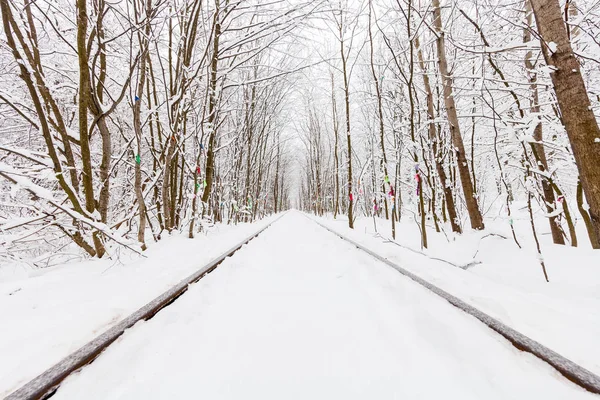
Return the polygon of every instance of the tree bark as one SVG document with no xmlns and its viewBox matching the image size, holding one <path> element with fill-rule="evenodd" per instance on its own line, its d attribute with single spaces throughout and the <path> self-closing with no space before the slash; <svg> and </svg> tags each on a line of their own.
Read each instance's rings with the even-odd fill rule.
<svg viewBox="0 0 600 400">
<path fill-rule="evenodd" d="M 442 25 L 441 12 L 439 0 L 433 0 L 434 25 L 437 37 L 437 45 L 438 61 L 443 87 L 443 95 L 452 141 L 455 151 L 460 178 L 464 196 L 472 228 L 476 230 L 480 230 L 484 229 L 484 223 L 474 191 L 464 146 L 463 140 L 461 135 L 459 122 L 453 94 L 453 80 L 448 69 L 445 52 L 445 39 Z"/>
<path fill-rule="evenodd" d="M 134 131 L 136 139 L 135 163 L 134 170 L 135 177 L 134 188 L 139 210 L 139 222 L 137 238 L 141 246 L 142 250 L 146 250 L 145 238 L 146 218 L 146 207 L 143 195 L 141 169 L 141 154 L 142 148 L 141 143 L 143 133 L 141 123 L 141 108 L 146 80 L 146 69 L 149 49 L 148 40 L 150 33 L 151 0 L 146 0 L 146 25 L 144 31 L 144 35 L 138 34 L 138 40 L 143 50 L 140 64 L 138 84 L 134 101 L 133 113 Z"/>
<path fill-rule="evenodd" d="M 94 212 L 96 208 L 94 193 L 93 177 L 87 115 L 89 104 L 92 102 L 90 90 L 90 77 L 88 63 L 87 38 L 87 29 L 88 25 L 87 12 L 87 0 L 77 0 L 76 6 L 77 10 L 77 47 L 79 70 L 79 84 L 78 115 L 81 157 L 82 159 L 82 170 L 83 174 L 82 178 L 86 209 L 94 218 Z M 92 234 L 93 241 L 96 250 L 96 254 L 100 259 L 105 253 L 105 249 L 101 239 L 100 235 L 97 231 Z"/>
<path fill-rule="evenodd" d="M 578 181 L 576 195 L 577 206 L 579 211 L 583 218 L 590 241 L 592 248 L 596 249 L 600 249 L 600 237 L 595 233 L 593 225 L 590 216 L 588 212 L 584 207 L 583 202 L 583 192 L 580 179 Z"/>
<path fill-rule="evenodd" d="M 537 82 L 537 75 L 534 71 L 534 64 L 532 60 L 532 51 L 527 51 L 525 58 L 525 64 L 529 78 L 531 98 L 530 104 L 532 113 L 540 114 L 539 97 Z M 543 143 L 543 129 L 541 119 L 538 114 L 538 122 L 535 127 L 533 136 L 536 142 L 532 144 L 539 170 L 542 171 L 548 171 L 548 163 Z M 555 200 L 554 191 L 550 183 L 547 178 L 542 177 L 541 181 L 546 209 L 549 214 L 555 210 Z M 548 218 L 554 243 L 564 245 L 564 236 L 559 224 L 556 216 Z M 528 27 L 532 25 L 532 18 L 531 7 L 527 1 L 525 9 L 527 16 L 527 23 Z M 531 41 L 531 34 L 530 29 L 526 28 L 524 30 L 523 42 L 527 43 Z"/>
<path fill-rule="evenodd" d="M 579 63 L 574 54 L 562 16 L 559 0 L 531 0 L 532 6 L 539 32 L 543 40 L 542 49 L 546 63 L 555 69 L 551 77 L 567 134 L 569 138 L 580 176 L 582 187 L 589 205 L 589 213 L 596 236 L 600 236 L 600 144 L 596 141 L 600 136 L 600 129 L 594 115 L 581 72 Z"/>
<path fill-rule="evenodd" d="M 336 218 L 339 211 L 340 206 L 339 201 L 339 194 L 340 190 L 339 183 L 339 160 L 338 149 L 339 135 L 336 99 L 335 98 L 335 94 L 334 77 L 332 72 L 331 75 L 332 104 L 333 133 L 334 131 L 334 182 L 335 188 L 334 211 L 334 219 Z"/>
<path fill-rule="evenodd" d="M 369 17 L 368 30 L 370 49 L 370 65 L 376 91 L 377 105 L 377 110 L 380 144 L 382 155 L 383 163 L 384 182 L 382 183 L 382 187 L 384 194 L 384 200 L 385 216 L 386 220 L 389 219 L 387 196 L 385 195 L 386 189 L 386 182 L 389 181 L 389 176 L 386 151 L 385 150 L 385 136 L 384 119 L 382 99 L 380 84 L 375 68 L 374 61 L 374 47 L 371 26 L 372 2 L 369 0 Z"/>
<path fill-rule="evenodd" d="M 423 74 L 424 87 L 426 92 L 429 139 L 432 145 L 432 151 L 437 174 L 443 189 L 445 202 L 453 232 L 462 233 L 462 230 L 458 222 L 458 218 L 453 196 L 452 189 L 447 183 L 447 179 L 445 171 L 443 167 L 441 156 L 441 152 L 438 145 L 438 137 L 434 121 L 435 115 L 433 99 L 433 95 L 430 84 L 429 77 L 425 68 L 423 57 L 418 38 L 414 38 L 417 49 L 419 64 Z"/>
<path fill-rule="evenodd" d="M 214 154 L 215 138 L 217 134 L 216 119 L 216 106 L 217 98 L 216 94 L 219 53 L 219 41 L 221 32 L 220 17 L 220 0 L 215 0 L 215 11 L 213 23 L 214 29 L 213 46 L 210 69 L 210 86 L 209 101 L 208 120 L 210 132 L 207 152 L 206 169 L 206 184 L 203 191 L 202 198 L 202 202 L 207 203 L 211 192 L 214 175 L 214 170 L 215 158 Z"/>
<path fill-rule="evenodd" d="M 349 201 L 348 204 L 348 220 L 349 226 L 352 230 L 354 228 L 353 209 L 354 200 L 352 190 L 352 154 L 351 133 L 350 110 L 350 105 L 349 84 L 347 64 L 347 56 L 345 53 L 345 48 L 343 36 L 343 22 L 340 20 L 339 29 L 340 51 L 342 63 L 342 69 L 344 81 L 345 110 L 346 116 L 346 126 L 347 148 L 347 168 L 348 174 L 347 181 Z"/>
</svg>

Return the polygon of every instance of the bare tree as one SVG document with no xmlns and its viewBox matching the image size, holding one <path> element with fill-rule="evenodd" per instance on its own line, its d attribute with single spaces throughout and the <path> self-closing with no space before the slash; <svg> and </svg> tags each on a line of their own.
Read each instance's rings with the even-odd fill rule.
<svg viewBox="0 0 600 400">
<path fill-rule="evenodd" d="M 448 68 L 446 57 L 445 38 L 442 22 L 442 15 L 439 0 L 432 0 L 433 10 L 433 24 L 435 29 L 437 48 L 438 64 L 443 84 L 444 96 L 444 101 L 452 140 L 456 155 L 459 174 L 465 200 L 471 223 L 472 228 L 478 230 L 484 229 L 484 224 L 478 202 L 473 189 L 473 185 L 465 152 L 463 141 L 461 134 L 459 121 L 453 94 L 453 80 Z"/>
<path fill-rule="evenodd" d="M 554 68 L 551 76 L 562 117 L 563 122 L 569 138 L 580 176 L 582 187 L 589 205 L 590 216 L 596 234 L 596 238 L 600 237 L 600 145 L 598 141 L 600 134 L 600 128 L 592 110 L 590 102 L 580 69 L 579 63 L 573 52 L 558 0 L 531 0 L 533 11 L 542 41 L 542 51 L 547 64 Z M 593 244 L 598 247 L 597 241 Z"/>
</svg>

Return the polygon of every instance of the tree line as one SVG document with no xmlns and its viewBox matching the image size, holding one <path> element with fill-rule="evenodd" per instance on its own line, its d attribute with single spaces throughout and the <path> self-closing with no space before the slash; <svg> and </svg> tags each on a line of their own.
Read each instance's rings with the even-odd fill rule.
<svg viewBox="0 0 600 400">
<path fill-rule="evenodd" d="M 540 251 L 534 215 L 543 215 L 554 243 L 578 246 L 577 224 L 582 221 L 593 248 L 600 248 L 600 133 L 598 126 L 600 95 L 600 4 L 590 0 L 522 0 L 508 4 L 486 0 L 272 0 L 135 0 L 115 3 L 103 0 L 49 1 L 0 0 L 2 32 L 0 51 L 0 217 L 0 257 L 21 261 L 33 254 L 35 265 L 47 265 L 53 258 L 70 254 L 73 245 L 91 257 L 103 257 L 110 247 L 126 246 L 140 253 L 149 240 L 159 240 L 165 232 L 184 231 L 191 237 L 209 223 L 248 221 L 295 206 L 318 214 L 346 215 L 351 229 L 358 216 L 377 216 L 391 220 L 393 237 L 396 223 L 406 217 L 419 225 L 422 245 L 428 247 L 427 230 L 462 232 L 466 229 L 482 230 L 492 218 L 505 218 L 519 247 L 513 223 L 518 207 L 526 209 Z"/>
<path fill-rule="evenodd" d="M 307 93 L 306 113 L 310 122 L 304 129 L 306 154 L 302 184 L 302 208 L 320 214 L 346 214 L 351 229 L 357 214 L 391 219 L 394 236 L 394 223 L 406 216 L 420 225 L 422 247 L 427 247 L 427 229 L 462 232 L 467 226 L 475 230 L 485 229 L 485 215 L 499 203 L 499 216 L 510 224 L 515 243 L 520 246 L 513 225 L 515 200 L 526 206 L 537 246 L 540 250 L 534 215 L 540 209 L 555 244 L 579 245 L 575 225 L 581 220 L 593 248 L 600 248 L 600 132 L 598 128 L 600 70 L 598 61 L 600 6 L 594 1 L 529 0 L 510 3 L 483 1 L 397 0 L 390 2 L 367 0 L 360 2 L 338 1 L 324 18 L 331 45 L 320 57 L 327 61 L 327 73 L 320 73 L 321 93 Z"/>
<path fill-rule="evenodd" d="M 48 263 L 48 251 L 68 253 L 73 243 L 91 257 L 103 257 L 109 246 L 126 246 L 138 252 L 146 249 L 147 240 L 158 240 L 164 232 L 186 231 L 191 238 L 206 223 L 248 221 L 290 207 L 290 153 L 283 128 L 286 120 L 286 96 L 293 86 L 290 75 L 307 67 L 303 61 L 287 55 L 297 40 L 293 34 L 320 6 L 315 1 L 271 2 L 236 0 L 136 0 L 116 3 L 103 0 L 51 1 L 25 1 L 1 0 L 2 32 L 0 92 L 1 128 L 5 133 L 0 143 L 3 229 L 2 256 L 17 260 L 34 251 L 37 265 Z"/>
</svg>

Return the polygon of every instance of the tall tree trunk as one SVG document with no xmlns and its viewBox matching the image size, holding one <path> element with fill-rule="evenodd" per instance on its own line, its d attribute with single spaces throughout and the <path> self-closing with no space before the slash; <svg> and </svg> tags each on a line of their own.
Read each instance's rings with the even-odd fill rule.
<svg viewBox="0 0 600 400">
<path fill-rule="evenodd" d="M 339 139 L 339 130 L 335 92 L 334 79 L 333 73 L 331 73 L 332 113 L 333 124 L 334 138 L 334 175 L 335 194 L 334 205 L 334 219 L 336 218 L 340 208 L 339 199 L 340 186 L 339 181 L 339 157 L 338 153 Z"/>
<path fill-rule="evenodd" d="M 342 24 L 340 23 L 339 27 L 340 43 L 340 51 L 342 63 L 342 69 L 344 81 L 345 108 L 346 118 L 347 155 L 347 169 L 348 173 L 347 182 L 349 200 L 348 205 L 348 221 L 350 229 L 354 229 L 353 210 L 354 199 L 352 189 L 352 154 L 351 133 L 350 110 L 349 81 L 347 65 L 347 56 L 345 52 Z"/>
<path fill-rule="evenodd" d="M 176 140 L 174 132 L 170 137 L 167 138 L 167 150 L 164 163 L 163 181 L 161 193 L 162 193 L 163 216 L 165 228 L 169 233 L 173 228 L 173 222 L 171 218 L 171 192 L 170 188 L 172 177 L 172 172 L 173 156 L 176 145 Z"/>
<path fill-rule="evenodd" d="M 573 53 L 558 0 L 531 0 L 532 6 L 539 32 L 543 40 L 542 49 L 547 64 L 555 68 L 551 75 L 563 122 L 573 150 L 581 181 L 589 206 L 589 211 L 596 236 L 600 236 L 600 143 L 596 142 L 600 135 L 600 129 L 592 110 L 578 61 Z"/>
<path fill-rule="evenodd" d="M 216 92 L 219 55 L 219 43 L 221 31 L 220 18 L 220 0 L 215 0 L 215 7 L 213 23 L 214 28 L 213 47 L 210 68 L 210 88 L 209 99 L 208 122 L 210 131 L 206 163 L 206 184 L 203 191 L 202 198 L 202 202 L 207 203 L 211 192 L 214 175 L 215 156 L 214 153 L 215 142 L 217 133 L 216 118 L 216 111 L 217 96 Z"/>
<path fill-rule="evenodd" d="M 13 28 L 15 35 L 21 44 L 23 43 L 23 35 L 18 29 L 11 11 L 8 0 L 0 0 L 0 4 L 2 20 L 7 45 L 11 50 L 13 56 L 19 67 L 20 77 L 26 85 L 40 123 L 40 131 L 44 139 L 56 178 L 61 188 L 69 199 L 75 211 L 80 214 L 85 215 L 86 211 L 79 199 L 75 184 L 71 187 L 65 177 L 57 149 L 54 143 L 51 127 L 46 111 L 38 94 L 37 88 L 43 89 L 34 83 L 31 69 L 27 68 L 25 60 L 20 53 L 13 35 Z M 93 257 L 97 255 L 96 250 L 90 245 L 86 241 L 81 233 L 80 224 L 73 220 L 73 227 L 76 228 L 75 232 L 60 225 L 57 226 L 78 245 L 86 251 L 89 255 Z M 3 173 L 3 177 L 16 183 L 14 179 Z"/>
<path fill-rule="evenodd" d="M 79 70 L 79 87 L 78 110 L 78 116 L 81 156 L 82 160 L 82 170 L 83 174 L 82 179 L 85 198 L 85 207 L 89 214 L 93 214 L 96 208 L 94 195 L 93 176 L 89 138 L 87 114 L 88 108 L 91 102 L 90 83 L 90 77 L 88 63 L 87 40 L 87 29 L 88 25 L 87 10 L 87 0 L 77 0 L 77 46 Z M 100 236 L 99 232 L 95 231 L 92 236 L 97 256 L 101 258 L 105 253 L 105 248 Z"/>
<path fill-rule="evenodd" d="M 447 183 L 446 173 L 443 167 L 441 153 L 441 149 L 439 149 L 439 141 L 435 124 L 435 115 L 433 99 L 433 95 L 430 84 L 429 77 L 425 68 L 423 57 L 418 38 L 415 38 L 415 44 L 418 50 L 418 61 L 423 74 L 423 78 L 426 95 L 429 139 L 431 143 L 433 156 L 437 174 L 441 185 L 443 189 L 445 203 L 453 232 L 463 233 L 459 223 L 453 196 L 452 189 Z"/>
<path fill-rule="evenodd" d="M 540 114 L 538 86 L 537 85 L 537 75 L 534 71 L 535 66 L 532 60 L 532 51 L 527 51 L 525 58 L 525 64 L 530 83 L 531 101 L 531 113 Z M 534 138 L 536 143 L 531 144 L 534 148 L 536 158 L 539 170 L 543 172 L 548 170 L 548 164 L 543 142 L 543 137 L 542 132 L 543 128 L 541 119 L 538 114 L 537 118 L 538 122 L 534 130 Z M 548 179 L 542 178 L 541 181 L 547 213 L 551 214 L 555 209 L 555 200 L 554 191 Z M 564 245 L 565 243 L 563 233 L 556 216 L 548 218 L 554 243 Z M 526 5 L 527 23 L 528 27 L 532 25 L 532 16 L 530 4 L 526 1 Z M 525 28 L 523 39 L 524 43 L 530 42 L 532 38 L 530 29 Z"/>
<path fill-rule="evenodd" d="M 98 48 L 100 63 L 100 68 L 98 80 L 95 89 L 90 86 L 90 93 L 95 90 L 96 97 L 98 104 L 92 102 L 88 105 L 97 119 L 98 131 L 99 129 L 102 145 L 102 153 L 101 162 L 99 170 L 100 180 L 102 185 L 100 189 L 97 207 L 103 223 L 107 223 L 108 219 L 108 212 L 110 197 L 110 171 L 112 150 L 111 137 L 110 131 L 107 124 L 107 115 L 102 112 L 104 99 L 105 81 L 107 76 L 106 45 L 104 41 L 105 37 L 103 23 L 105 12 L 105 4 L 104 0 L 99 0 L 96 5 L 97 7 L 97 17 L 95 29 L 98 42 Z"/>
<path fill-rule="evenodd" d="M 416 189 L 418 200 L 420 219 L 421 245 L 426 249 L 428 246 L 426 224 L 426 217 L 425 202 L 423 190 L 423 185 L 418 153 L 417 151 L 418 147 L 416 137 L 416 125 L 415 121 L 416 111 L 416 96 L 414 80 L 414 65 L 415 61 L 414 54 L 415 46 L 412 31 L 412 0 L 408 0 L 406 15 L 407 27 L 407 36 L 409 39 L 408 78 L 405 77 L 407 85 L 409 104 L 409 121 L 410 137 L 414 147 L 412 151 L 412 155 L 415 168 Z M 396 187 L 397 192 L 400 193 L 397 185 Z"/>
<path fill-rule="evenodd" d="M 83 168 L 83 173 L 82 180 L 84 185 L 85 203 L 86 210 L 90 213 L 93 213 L 95 206 L 93 186 L 93 181 L 89 140 L 87 111 L 90 100 L 89 89 L 90 85 L 87 50 L 87 28 L 88 24 L 87 11 L 87 0 L 77 0 L 77 46 L 79 69 L 79 89 L 78 108 L 79 132 L 81 147 L 81 153 Z"/>
<path fill-rule="evenodd" d="M 138 89 L 138 99 L 134 106 L 134 129 L 136 137 L 135 171 L 135 177 L 134 188 L 139 210 L 139 224 L 137 237 L 143 251 L 146 249 L 145 238 L 146 212 L 146 207 L 143 195 L 141 169 L 141 141 L 142 135 L 140 111 L 141 96 L 142 94 L 140 88 L 144 89 L 142 82 L 145 78 L 144 74 L 140 72 L 140 81 Z M 140 68 L 145 69 L 145 62 L 142 61 Z"/>
<path fill-rule="evenodd" d="M 278 185 L 279 183 L 280 168 L 281 156 L 281 149 L 280 138 L 278 135 L 276 162 L 275 174 L 274 179 L 273 192 L 274 214 L 278 213 L 279 189 Z"/>
<path fill-rule="evenodd" d="M 381 89 L 377 73 L 375 69 L 374 60 L 374 48 L 372 31 L 371 27 L 372 9 L 372 1 L 369 0 L 369 13 L 368 30 L 370 49 L 370 65 L 376 91 L 377 103 L 377 110 L 379 133 L 380 145 L 382 154 L 384 179 L 382 186 L 384 194 L 384 200 L 385 216 L 386 220 L 389 218 L 387 196 L 385 196 L 386 191 L 386 182 L 389 182 L 388 162 L 385 147 L 385 138 L 384 119 Z"/>
<path fill-rule="evenodd" d="M 135 169 L 135 177 L 134 188 L 139 210 L 138 242 L 140 243 L 142 250 L 146 250 L 145 238 L 146 220 L 146 207 L 143 195 L 142 183 L 141 166 L 142 140 L 141 111 L 142 100 L 144 92 L 144 87 L 147 79 L 146 74 L 147 61 L 149 57 L 149 45 L 148 40 L 150 36 L 150 20 L 152 5 L 151 0 L 147 0 L 145 6 L 145 25 L 144 34 L 138 34 L 138 41 L 142 49 L 141 59 L 139 69 L 139 73 L 138 84 L 134 101 L 133 115 L 134 121 L 134 131 L 136 140 Z"/>
<path fill-rule="evenodd" d="M 437 37 L 437 45 L 438 61 L 443 87 L 443 95 L 452 141 L 455 151 L 460 178 L 464 196 L 468 211 L 472 228 L 476 230 L 480 230 L 484 229 L 484 223 L 474 191 L 466 156 L 453 94 L 453 80 L 448 69 L 445 52 L 445 36 L 443 31 L 440 5 L 438 0 L 433 0 L 434 25 Z"/>
</svg>

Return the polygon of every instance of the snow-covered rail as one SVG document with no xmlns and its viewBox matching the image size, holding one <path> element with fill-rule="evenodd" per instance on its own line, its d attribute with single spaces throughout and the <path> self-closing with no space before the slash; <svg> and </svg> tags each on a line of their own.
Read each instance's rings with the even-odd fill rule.
<svg viewBox="0 0 600 400">
<path fill-rule="evenodd" d="M 335 235 L 378 260 L 388 265 L 407 277 L 443 298 L 456 307 L 479 320 L 508 340 L 518 349 L 532 354 L 549 364 L 569 380 L 593 393 L 600 394 L 600 377 L 536 341 L 513 329 L 494 318 L 454 296 L 405 269 L 384 257 L 378 254 L 312 218 L 308 218 Z"/>
<path fill-rule="evenodd" d="M 60 384 L 67 376 L 93 361 L 99 355 L 128 329 L 138 322 L 152 318 L 158 312 L 169 305 L 186 292 L 190 284 L 196 282 L 212 271 L 227 258 L 231 256 L 243 246 L 263 232 L 283 216 L 283 214 L 264 227 L 246 238 L 183 280 L 175 286 L 148 303 L 126 318 L 56 364 L 5 398 L 5 400 L 15 400 L 44 399 L 50 397 L 56 390 Z"/>
</svg>

